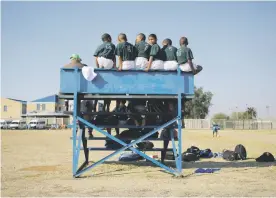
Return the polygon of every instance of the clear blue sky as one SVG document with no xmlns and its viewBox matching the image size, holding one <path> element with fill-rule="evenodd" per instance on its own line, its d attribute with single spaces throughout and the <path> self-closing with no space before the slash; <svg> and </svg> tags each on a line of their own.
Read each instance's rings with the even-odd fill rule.
<svg viewBox="0 0 276 198">
<path fill-rule="evenodd" d="M 178 41 L 181 36 L 187 36 L 196 61 L 204 66 L 204 71 L 197 76 L 195 82 L 196 86 L 201 86 L 214 93 L 210 115 L 219 112 L 231 113 L 231 109 L 243 111 L 247 105 L 256 107 L 260 117 L 267 117 L 266 105 L 270 105 L 269 112 L 270 116 L 276 116 L 276 2 L 2 2 L 2 47 L 1 80 L 2 96 L 15 98 L 29 101 L 59 92 L 59 68 L 69 62 L 69 56 L 73 53 L 80 54 L 85 64 L 92 65 L 94 61 L 93 54 L 96 48 L 101 43 L 100 36 L 106 32 L 110 33 L 115 41 L 118 33 L 123 32 L 127 34 L 130 42 L 134 42 L 137 33 L 142 32 L 146 34 L 156 33 L 159 39 L 159 45 L 163 38 L 172 38 L 174 45 L 178 47 Z"/>
</svg>

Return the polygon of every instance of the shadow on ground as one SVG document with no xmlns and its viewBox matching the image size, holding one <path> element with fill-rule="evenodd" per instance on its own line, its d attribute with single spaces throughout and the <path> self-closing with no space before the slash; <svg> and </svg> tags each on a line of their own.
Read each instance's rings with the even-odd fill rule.
<svg viewBox="0 0 276 198">
<path fill-rule="evenodd" d="M 267 167 L 276 166 L 276 161 L 274 162 L 263 163 L 259 163 L 252 159 L 241 161 L 236 161 L 232 162 L 226 161 L 219 162 L 203 160 L 194 162 L 182 162 L 182 165 L 183 169 L 188 169 L 207 168 L 223 168 L 221 169 L 230 168 L 244 168 L 263 167 Z M 156 165 L 151 162 L 143 161 L 129 162 L 111 161 L 107 161 L 102 164 L 115 165 L 121 165 L 142 167 L 144 166 L 157 167 Z M 125 175 L 130 174 L 141 173 L 141 171 L 132 171 L 121 169 L 114 169 L 114 170 L 102 172 L 103 173 L 97 173 L 93 174 L 93 177 L 98 176 L 105 176 L 110 174 L 108 173 L 112 173 L 112 176 L 119 175 Z M 165 165 L 169 167 L 175 168 L 175 162 L 173 161 L 165 161 Z M 156 170 L 145 170 L 144 173 L 152 172 L 156 172 Z M 94 163 L 92 160 L 89 164 L 90 165 Z M 89 176 L 81 176 L 82 178 L 85 177 L 91 177 Z"/>
<path fill-rule="evenodd" d="M 203 161 L 189 162 L 182 162 L 183 169 L 184 168 L 231 168 L 235 168 L 254 167 L 263 167 L 276 166 L 276 160 L 275 162 L 261 163 L 254 161 L 251 159 L 248 160 L 240 161 L 235 161 L 231 162 L 227 161 L 220 162 L 201 160 Z M 103 163 L 106 164 L 128 165 L 139 166 L 157 166 L 151 162 L 143 161 L 129 162 L 111 161 L 107 161 Z M 164 164 L 170 167 L 175 168 L 175 162 L 173 161 L 165 161 L 165 163 Z M 90 162 L 93 163 L 95 162 Z"/>
</svg>

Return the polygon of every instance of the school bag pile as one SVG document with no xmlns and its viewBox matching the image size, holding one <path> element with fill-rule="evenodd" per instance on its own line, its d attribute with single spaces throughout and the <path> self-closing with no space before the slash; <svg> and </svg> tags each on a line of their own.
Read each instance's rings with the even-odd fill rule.
<svg viewBox="0 0 276 198">
<path fill-rule="evenodd" d="M 182 160 L 186 162 L 191 162 L 200 160 L 200 158 L 209 158 L 216 157 L 215 153 L 214 153 L 209 149 L 200 150 L 198 147 L 192 146 L 191 147 L 187 149 L 183 154 L 182 152 Z M 242 144 L 238 144 L 234 149 L 235 150 L 224 150 L 221 154 L 221 156 L 224 160 L 229 161 L 246 160 L 247 158 L 247 153 L 246 149 Z M 274 162 L 275 160 L 274 156 L 270 153 L 268 152 L 264 152 L 261 156 L 255 159 L 258 162 Z M 175 158 L 173 152 L 167 152 L 165 159 L 170 160 L 174 160 Z"/>
</svg>

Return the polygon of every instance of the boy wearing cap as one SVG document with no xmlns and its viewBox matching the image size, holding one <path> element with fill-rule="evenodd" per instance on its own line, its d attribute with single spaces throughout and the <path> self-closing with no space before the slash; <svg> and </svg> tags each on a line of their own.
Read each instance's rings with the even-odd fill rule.
<svg viewBox="0 0 276 198">
<path fill-rule="evenodd" d="M 152 70 L 160 70 L 164 69 L 164 65 L 163 60 L 164 59 L 162 51 L 160 47 L 157 43 L 157 36 L 154 34 L 150 34 L 148 38 L 149 43 L 151 44 L 151 48 L 149 62 L 145 71 Z"/>
<path fill-rule="evenodd" d="M 176 70 L 178 66 L 177 59 L 177 54 L 176 56 L 177 51 L 177 48 L 173 46 L 172 47 L 172 43 L 171 39 L 168 38 L 164 40 L 162 44 L 163 44 L 163 46 L 162 50 L 164 53 L 164 70 Z"/>
<path fill-rule="evenodd" d="M 135 67 L 135 59 L 137 55 L 137 51 L 135 47 L 136 46 L 134 46 L 128 42 L 127 43 L 127 38 L 126 34 L 122 33 L 118 35 L 118 41 L 119 43 L 116 48 L 116 54 L 119 58 L 119 64 L 118 69 L 119 71 L 124 70 L 134 69 Z"/>
<path fill-rule="evenodd" d="M 111 69 L 116 66 L 115 49 L 115 45 L 112 43 L 111 42 L 112 40 L 110 35 L 106 33 L 102 35 L 102 39 L 103 43 L 97 48 L 94 54 L 94 56 L 96 61 L 96 65 L 98 68 Z"/>
<path fill-rule="evenodd" d="M 85 64 L 81 63 L 82 60 L 78 54 L 72 54 L 70 58 L 71 62 L 70 63 L 65 65 L 64 68 L 72 68 L 77 67 L 81 69 L 83 66 L 88 66 Z"/>
<path fill-rule="evenodd" d="M 188 39 L 185 37 L 181 37 L 180 40 L 180 47 L 177 51 L 177 58 L 179 66 L 181 70 L 187 72 L 191 72 L 191 71 L 195 74 L 199 73 L 203 68 L 202 67 L 202 66 L 194 64 L 192 61 L 193 58 L 194 60 L 193 54 L 190 48 L 187 47 L 188 43 Z"/>
<path fill-rule="evenodd" d="M 141 33 L 137 35 L 136 40 L 135 46 L 137 50 L 137 57 L 135 61 L 136 69 L 142 69 L 142 70 L 146 69 L 147 66 L 151 48 L 150 43 L 149 45 L 146 41 L 145 43 L 146 37 L 143 33 Z"/>
</svg>

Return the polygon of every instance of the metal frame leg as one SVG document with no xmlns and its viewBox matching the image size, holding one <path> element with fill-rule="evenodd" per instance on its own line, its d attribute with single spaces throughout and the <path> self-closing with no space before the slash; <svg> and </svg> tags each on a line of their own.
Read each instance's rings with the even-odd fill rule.
<svg viewBox="0 0 276 198">
<path fill-rule="evenodd" d="M 129 144 L 124 143 L 124 142 L 117 138 L 102 130 L 96 126 L 88 122 L 80 117 L 77 117 L 79 121 L 80 121 L 87 126 L 92 128 L 98 131 L 109 138 L 123 145 L 124 146 L 111 154 L 107 156 L 95 163 L 91 165 L 76 173 L 74 176 L 77 177 L 79 176 L 88 170 L 104 162 L 115 155 L 127 149 L 129 149 L 143 157 L 148 160 L 152 162 L 158 166 L 164 169 L 173 174 L 177 175 L 178 173 L 174 170 L 168 167 L 161 163 L 150 157 L 144 153 L 132 147 L 133 145 L 138 143 L 142 141 L 148 137 L 155 133 L 161 129 L 170 125 L 174 123 L 177 119 L 177 118 L 174 119 L 164 124 L 156 129 L 155 129 L 139 138 Z"/>
</svg>

